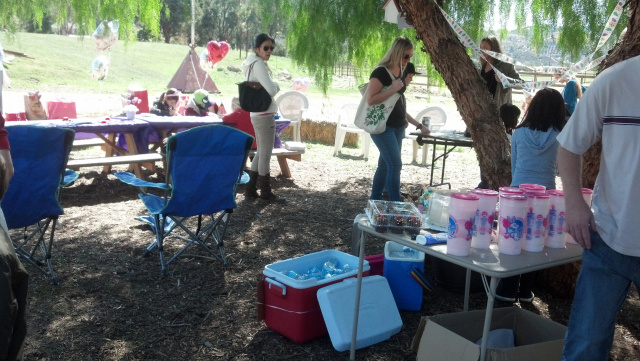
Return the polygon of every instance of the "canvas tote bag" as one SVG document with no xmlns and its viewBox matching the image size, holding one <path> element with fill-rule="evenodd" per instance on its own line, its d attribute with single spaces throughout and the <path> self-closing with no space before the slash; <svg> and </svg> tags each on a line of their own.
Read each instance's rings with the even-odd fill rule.
<svg viewBox="0 0 640 361">
<path fill-rule="evenodd" d="M 382 103 L 373 105 L 368 105 L 366 100 L 367 96 L 368 88 L 367 84 L 361 87 L 361 92 L 364 93 L 355 116 L 354 124 L 361 129 L 362 129 L 371 134 L 381 134 L 386 128 L 386 121 L 400 96 L 400 93 L 395 93 Z M 385 66 L 385 68 L 393 80 L 394 77 Z M 362 92 L 363 87 L 367 88 Z M 387 86 L 382 89 L 388 88 Z"/>
</svg>

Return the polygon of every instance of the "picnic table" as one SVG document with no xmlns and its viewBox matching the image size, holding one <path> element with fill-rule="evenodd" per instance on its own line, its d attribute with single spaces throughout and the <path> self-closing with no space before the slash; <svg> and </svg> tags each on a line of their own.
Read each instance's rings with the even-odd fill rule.
<svg viewBox="0 0 640 361">
<path fill-rule="evenodd" d="M 103 171 L 108 172 L 113 164 L 129 164 L 129 168 L 140 178 L 143 179 L 142 168 L 142 163 L 151 163 L 161 159 L 160 154 L 140 154 L 134 138 L 143 139 L 147 134 L 149 126 L 147 122 L 137 119 L 131 120 L 116 118 L 80 118 L 69 120 L 56 119 L 24 122 L 8 122 L 4 125 L 10 130 L 11 125 L 22 125 L 26 124 L 35 126 L 67 128 L 72 129 L 77 132 L 93 133 L 104 142 L 106 156 L 97 158 L 73 158 L 68 161 L 67 167 L 73 169 L 92 166 L 103 166 Z M 117 134 L 122 134 L 127 141 L 128 149 L 124 149 L 117 144 L 116 138 Z"/>
</svg>

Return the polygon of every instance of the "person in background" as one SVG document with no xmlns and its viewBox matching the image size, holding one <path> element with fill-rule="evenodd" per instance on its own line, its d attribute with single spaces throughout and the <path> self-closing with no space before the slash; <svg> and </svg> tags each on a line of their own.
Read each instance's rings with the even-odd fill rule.
<svg viewBox="0 0 640 361">
<path fill-rule="evenodd" d="M 3 215 L 0 215 L 2 226 L 0 230 L 0 360 L 22 360 L 22 347 L 27 331 L 26 312 L 28 288 L 28 274 L 16 254 L 15 249 L 11 241 Z M 0 112 L 0 201 L 4 195 L 9 185 L 9 181 L 13 175 L 13 166 L 11 158 L 7 132 L 4 128 L 4 119 Z"/>
<path fill-rule="evenodd" d="M 174 116 L 179 115 L 177 111 L 176 106 L 179 100 L 180 92 L 174 88 L 170 88 L 165 92 L 162 93 L 156 102 L 155 101 L 149 113 L 155 114 L 161 116 Z"/>
<path fill-rule="evenodd" d="M 222 118 L 223 124 L 232 126 L 254 137 L 254 141 L 251 149 L 257 149 L 257 144 L 255 139 L 256 135 L 251 120 L 250 113 L 241 109 L 238 96 L 232 99 L 232 112 L 223 116 Z"/>
<path fill-rule="evenodd" d="M 580 84 L 575 78 L 569 79 L 564 79 L 559 82 L 564 83 L 564 87 L 562 91 L 562 94 L 565 101 L 566 109 L 566 118 L 568 121 L 569 118 L 575 110 L 578 102 L 586 88 L 580 85 Z M 564 73 L 562 69 L 556 69 L 554 76 L 555 80 L 559 81 L 563 74 Z"/>
<path fill-rule="evenodd" d="M 385 131 L 379 134 L 371 134 L 371 138 L 380 151 L 378 166 L 374 175 L 370 200 L 381 200 L 384 188 L 388 191 L 390 201 L 402 201 L 400 191 L 400 176 L 402 167 L 401 146 L 408 120 L 406 109 L 406 100 L 403 94 L 406 88 L 404 71 L 414 52 L 413 44 L 404 35 L 396 38 L 383 58 L 371 74 L 365 96 L 368 105 L 380 104 L 396 93 L 401 94 L 387 119 Z M 428 128 L 423 126 L 411 117 L 411 123 L 419 127 L 424 135 L 428 134 Z"/>
<path fill-rule="evenodd" d="M 640 221 L 640 189 L 637 184 L 640 177 L 640 126 L 640 103 L 637 99 L 640 85 L 640 56 L 636 56 L 613 65 L 600 73 L 591 85 L 565 127 L 556 139 L 559 143 L 558 160 L 566 207 L 565 228 L 580 246 L 584 248 L 580 271 L 577 281 L 564 346 L 562 359 L 567 361 L 588 360 L 607 361 L 613 342 L 617 316 L 630 290 L 631 282 L 640 290 L 640 242 L 638 238 L 638 225 Z M 593 190 L 593 201 L 590 207 L 584 200 L 582 194 L 582 154 L 600 139 L 602 146 L 599 169 Z"/>
<path fill-rule="evenodd" d="M 418 137 L 418 143 L 422 142 L 422 135 L 426 135 L 430 134 L 429 128 L 422 126 L 421 120 L 417 120 L 414 118 L 407 112 L 406 115 L 406 121 L 405 130 L 410 124 L 416 127 L 417 131 L 421 132 L 421 136 Z M 417 72 L 414 63 L 408 62 L 405 69 L 404 74 L 404 79 L 406 87 L 410 85 L 413 80 L 414 76 L 422 73 Z M 385 184 L 382 194 L 382 199 L 389 199 L 389 195 Z M 408 195 L 401 192 L 401 197 L 407 197 Z M 401 151 L 402 142 L 400 142 L 399 147 Z"/>
<path fill-rule="evenodd" d="M 516 127 L 521 113 L 520 109 L 516 105 L 510 104 L 504 104 L 499 108 L 500 114 L 500 118 L 502 119 L 508 139 L 511 141 L 513 131 Z"/>
<path fill-rule="evenodd" d="M 205 89 L 200 89 L 195 91 L 188 103 L 185 110 L 185 116 L 208 116 L 208 109 L 214 105 L 209 99 L 209 94 Z"/>
<path fill-rule="evenodd" d="M 558 147 L 557 136 L 564 126 L 565 122 L 564 100 L 559 92 L 549 87 L 538 91 L 532 100 L 527 113 L 521 124 L 516 127 L 511 138 L 511 153 L 512 181 L 510 186 L 517 187 L 523 184 L 537 184 L 545 186 L 548 190 L 556 189 L 555 180 L 557 173 L 556 155 Z M 516 298 L 521 302 L 532 302 L 534 297 L 532 290 L 536 272 L 532 272 L 502 279 L 496 292 L 496 299 L 506 302 L 515 302 Z"/>
<path fill-rule="evenodd" d="M 499 109 L 503 104 L 512 104 L 512 88 L 506 88 L 504 87 L 494 69 L 494 68 L 509 78 L 521 80 L 521 77 L 512 64 L 506 63 L 492 57 L 487 54 L 483 53 L 480 59 L 480 63 L 481 67 L 478 71 L 481 77 L 485 80 L 488 89 Z M 487 36 L 481 40 L 480 47 L 483 50 L 487 50 L 499 53 L 503 53 L 498 39 L 494 36 Z"/>
<path fill-rule="evenodd" d="M 515 105 L 511 104 L 504 104 L 499 109 L 500 113 L 500 117 L 505 127 L 505 131 L 508 138 L 510 142 L 512 138 L 512 133 L 517 125 L 519 117 L 521 113 L 519 108 Z M 477 188 L 484 189 L 489 189 L 489 185 L 481 170 L 480 174 L 481 178 L 481 182 L 478 184 Z"/>
<path fill-rule="evenodd" d="M 267 34 L 262 33 L 256 36 L 253 47 L 254 53 L 249 55 L 242 65 L 242 69 L 246 80 L 250 81 L 259 82 L 272 98 L 272 102 L 268 109 L 262 112 L 251 112 L 250 117 L 255 133 L 255 140 L 257 144 L 257 150 L 252 161 L 249 173 L 250 179 L 245 188 L 245 198 L 253 199 L 258 198 L 271 202 L 285 202 L 284 198 L 276 196 L 272 191 L 270 183 L 270 161 L 275 141 L 276 129 L 275 116 L 278 111 L 278 105 L 273 98 L 280 90 L 279 85 L 273 81 L 270 70 L 267 63 L 275 47 L 275 40 Z"/>
</svg>

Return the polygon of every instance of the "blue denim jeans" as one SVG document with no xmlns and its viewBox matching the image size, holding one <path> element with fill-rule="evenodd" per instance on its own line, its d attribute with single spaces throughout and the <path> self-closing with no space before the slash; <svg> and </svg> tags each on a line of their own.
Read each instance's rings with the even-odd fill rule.
<svg viewBox="0 0 640 361">
<path fill-rule="evenodd" d="M 581 269 L 578 278 L 563 351 L 562 361 L 585 360 L 608 360 L 609 354 L 613 340 L 617 314 L 626 298 L 632 282 L 640 289 L 640 257 L 626 256 L 611 249 L 601 238 L 598 233 L 591 231 L 591 242 L 592 246 L 590 250 L 584 250 Z"/>
<path fill-rule="evenodd" d="M 400 193 L 400 176 L 402 167 L 401 150 L 402 140 L 405 135 L 405 127 L 395 127 L 387 126 L 384 132 L 379 134 L 371 134 L 371 138 L 380 151 L 380 155 L 378 161 L 378 166 L 374 175 L 371 195 L 369 199 L 376 200 L 382 200 L 382 193 L 386 186 L 390 201 L 402 201 Z"/>
</svg>

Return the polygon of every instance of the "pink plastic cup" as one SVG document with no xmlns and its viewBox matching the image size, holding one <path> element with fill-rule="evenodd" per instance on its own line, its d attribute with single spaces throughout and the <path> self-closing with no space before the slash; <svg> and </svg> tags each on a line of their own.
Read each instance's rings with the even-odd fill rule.
<svg viewBox="0 0 640 361">
<path fill-rule="evenodd" d="M 528 197 L 521 194 L 504 194 L 500 196 L 501 204 L 499 214 L 499 222 L 498 244 L 499 252 L 508 255 L 517 255 L 521 253 L 521 244 L 524 233 L 524 226 Z"/>
<path fill-rule="evenodd" d="M 565 216 L 565 210 L 564 193 L 560 190 L 548 190 L 549 200 L 548 226 L 545 246 L 551 248 L 566 248 L 566 233 L 564 228 Z"/>
<path fill-rule="evenodd" d="M 498 192 L 493 190 L 483 189 L 475 189 L 470 192 L 478 197 L 478 207 L 475 214 L 474 221 L 471 244 L 471 247 L 479 249 L 487 249 L 490 247 L 491 237 L 496 206 L 498 199 Z"/>
<path fill-rule="evenodd" d="M 546 236 L 548 223 L 549 201 L 550 195 L 525 192 L 528 198 L 527 205 L 527 210 L 525 222 L 525 227 L 526 233 L 522 243 L 522 249 L 531 252 L 542 252 L 544 247 Z"/>
<path fill-rule="evenodd" d="M 593 190 L 588 188 L 582 188 L 582 192 L 583 198 L 587 204 L 587 205 L 591 206 L 593 193 Z"/>
<path fill-rule="evenodd" d="M 449 223 L 447 245 L 447 253 L 456 256 L 468 256 L 470 251 L 473 225 L 476 211 L 478 206 L 479 197 L 475 195 L 467 193 L 452 193 L 449 208 Z"/>
<path fill-rule="evenodd" d="M 535 193 L 539 193 L 541 191 L 544 193 L 546 191 L 546 187 L 542 185 L 536 184 L 520 184 L 518 188 L 519 188 L 526 192 L 526 191 L 530 191 Z"/>
</svg>

